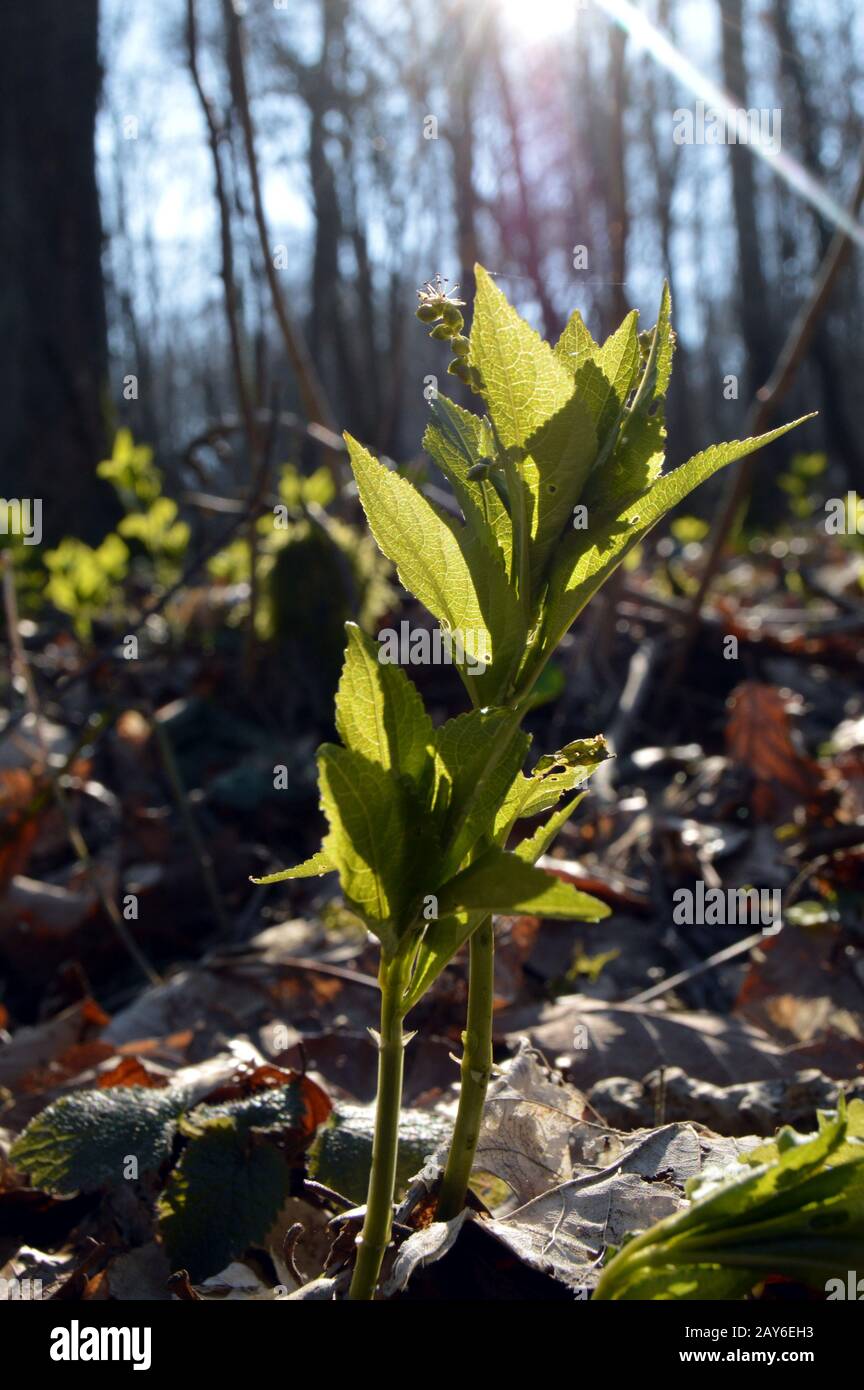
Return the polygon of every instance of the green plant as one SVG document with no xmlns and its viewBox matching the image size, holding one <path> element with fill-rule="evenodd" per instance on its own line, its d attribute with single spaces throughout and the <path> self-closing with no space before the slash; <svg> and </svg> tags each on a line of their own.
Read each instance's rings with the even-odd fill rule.
<svg viewBox="0 0 864 1390">
<path fill-rule="evenodd" d="M 519 727 L 550 657 L 587 602 L 653 525 L 714 471 L 787 432 L 791 424 L 756 439 L 714 446 L 667 475 L 661 473 L 665 432 L 662 410 L 674 353 L 668 289 L 664 289 L 657 325 L 650 334 L 638 334 L 634 312 L 602 346 L 594 341 L 577 312 L 553 349 L 522 320 L 479 266 L 471 336 L 464 339 L 461 306 L 437 282 L 422 291 L 418 315 L 454 352 L 449 371 L 483 400 L 487 414 L 476 416 L 441 396 L 433 402 L 424 444 L 454 490 L 464 520 L 444 516 L 413 484 L 377 461 L 350 436 L 346 438 L 363 508 L 376 541 L 407 588 L 430 610 L 447 636 L 473 709 L 434 730 L 417 692 L 401 668 L 381 663 L 375 644 L 352 626 L 336 702 L 336 724 L 343 746 L 323 745 L 318 756 L 320 796 L 329 829 L 321 850 L 303 865 L 267 877 L 264 882 L 336 871 L 349 904 L 380 942 L 381 1015 L 377 1112 L 367 1207 L 350 1297 L 371 1299 L 390 1236 L 406 1016 L 465 941 L 470 942 L 470 977 L 459 1108 L 438 1206 L 439 1219 L 455 1216 L 464 1204 L 491 1066 L 493 941 L 491 915 L 499 911 L 600 920 L 610 909 L 534 866 L 585 793 L 574 793 L 607 755 L 602 739 L 576 741 L 522 773 L 530 741 Z M 505 847 L 517 819 L 551 812 L 542 825 L 512 851 Z"/>
<path fill-rule="evenodd" d="M 368 631 L 393 602 L 394 592 L 389 580 L 391 568 L 367 532 L 326 512 L 334 494 L 331 470 L 323 466 L 305 477 L 291 463 L 282 467 L 278 483 L 279 504 L 257 521 L 258 538 L 255 573 L 260 597 L 256 612 L 256 632 L 262 641 L 275 643 L 280 656 L 295 657 L 293 664 L 302 670 L 304 663 L 296 659 L 300 653 L 316 652 L 314 670 L 308 673 L 318 695 L 330 700 L 337 681 L 344 641 L 344 621 L 353 616 Z M 251 578 L 251 551 L 247 538 L 237 538 L 208 561 L 209 574 L 227 584 L 248 583 Z M 239 604 L 233 621 L 244 622 L 248 609 Z"/>
<path fill-rule="evenodd" d="M 129 551 L 123 540 L 114 533 L 109 533 L 98 547 L 91 547 L 85 542 L 73 537 L 64 538 L 55 549 L 45 553 L 45 564 L 49 573 L 45 594 L 56 608 L 70 616 L 77 635 L 86 642 L 91 636 L 93 619 L 107 608 L 116 595 L 128 569 Z"/>
<path fill-rule="evenodd" d="M 847 1108 L 842 1100 L 837 1114 L 820 1114 L 818 1133 L 802 1136 L 790 1128 L 717 1173 L 707 1170 L 688 1184 L 689 1207 L 628 1241 L 605 1267 L 593 1297 L 600 1300 L 657 1299 L 740 1299 L 767 1276 L 784 1276 L 821 1289 L 859 1265 L 864 1236 L 864 1101 L 853 1101 Z"/>
<path fill-rule="evenodd" d="M 97 468 L 98 475 L 111 483 L 126 513 L 116 527 L 121 537 L 138 542 L 151 559 L 159 582 L 165 585 L 172 583 L 179 573 L 190 540 L 190 527 L 178 517 L 178 506 L 175 500 L 162 494 L 162 472 L 153 463 L 152 449 L 145 445 L 136 445 L 130 431 L 124 428 L 117 431 L 110 459 L 102 461 Z"/>
<path fill-rule="evenodd" d="M 109 532 L 96 548 L 75 537 L 66 537 L 44 557 L 48 575 L 44 593 L 57 609 L 71 616 L 76 634 L 87 642 L 91 637 L 93 619 L 116 605 L 132 559 L 127 540 L 137 543 L 148 556 L 158 583 L 167 586 L 179 575 L 190 537 L 190 527 L 178 517 L 178 505 L 172 498 L 162 495 L 162 473 L 153 463 L 150 446 L 136 445 L 129 429 L 119 429 L 115 437 L 111 458 L 98 463 L 97 473 L 114 487 L 125 513 L 114 532 Z"/>
<path fill-rule="evenodd" d="M 153 463 L 153 452 L 149 445 L 136 444 L 129 428 L 119 428 L 114 438 L 111 458 L 104 460 L 97 465 L 97 474 L 111 484 L 127 512 L 147 506 L 162 493 L 162 473 Z"/>
<path fill-rule="evenodd" d="M 11 1150 L 11 1161 L 41 1189 L 64 1197 L 79 1192 L 119 1190 L 132 1182 L 148 1204 L 155 1199 L 158 1229 L 173 1269 L 186 1269 L 195 1281 L 216 1273 L 268 1232 L 291 1189 L 293 1170 L 303 1165 L 305 1151 L 331 1110 L 328 1099 L 309 1079 L 271 1067 L 205 1096 L 178 1082 L 163 1088 L 124 1085 L 78 1092 L 53 1102 L 30 1122 Z"/>
</svg>

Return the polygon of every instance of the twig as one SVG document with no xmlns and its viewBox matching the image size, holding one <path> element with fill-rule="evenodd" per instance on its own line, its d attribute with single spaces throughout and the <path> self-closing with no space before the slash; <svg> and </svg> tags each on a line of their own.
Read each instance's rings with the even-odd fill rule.
<svg viewBox="0 0 864 1390">
<path fill-rule="evenodd" d="M 301 402 L 309 420 L 318 422 L 335 433 L 337 428 L 335 417 L 301 331 L 288 312 L 273 258 L 263 201 L 255 142 L 255 135 L 246 79 L 240 14 L 230 0 L 223 0 L 223 10 L 228 38 L 227 57 L 232 94 L 238 113 L 242 130 L 251 188 L 255 220 L 264 270 L 284 345 L 296 377 Z M 341 484 L 342 467 L 338 456 L 330 452 L 327 459 L 338 488 Z"/>
<path fill-rule="evenodd" d="M 254 510 L 262 492 L 267 469 L 267 457 L 261 445 L 252 392 L 244 366 L 234 267 L 233 238 L 230 208 L 222 168 L 220 141 L 223 133 L 216 119 L 213 103 L 204 90 L 197 59 L 197 27 L 195 0 L 187 0 L 187 44 L 190 73 L 205 117 L 214 171 L 215 188 L 220 220 L 224 301 L 236 388 L 246 440 L 250 480 L 250 512 Z M 249 611 L 246 635 L 245 662 L 247 681 L 251 687 L 256 661 L 256 627 L 258 592 L 257 575 L 258 539 L 255 515 L 250 518 L 247 531 L 250 563 Z"/>
<path fill-rule="evenodd" d="M 764 940 L 763 934 L 759 932 L 751 935 L 715 953 L 703 961 L 668 978 L 633 997 L 621 1002 L 628 1007 L 644 1004 L 712 969 L 752 949 Z"/>
<path fill-rule="evenodd" d="M 298 1242 L 304 1231 L 303 1222 L 295 1222 L 286 1231 L 283 1240 L 283 1258 L 286 1265 L 290 1270 L 298 1285 L 302 1286 L 306 1281 L 306 1277 L 300 1271 L 296 1263 L 296 1249 Z"/>
<path fill-rule="evenodd" d="M 252 394 L 248 384 L 244 365 L 234 263 L 233 236 L 229 200 L 222 168 L 220 145 L 223 133 L 215 114 L 214 104 L 204 89 L 198 64 L 197 19 L 194 0 L 187 0 L 186 15 L 186 39 L 189 70 L 205 119 L 213 166 L 216 198 L 219 210 L 221 249 L 221 277 L 223 281 L 225 310 L 237 396 L 248 447 L 253 457 L 257 454 L 257 425 Z"/>
<path fill-rule="evenodd" d="M 215 875 L 212 857 L 202 836 L 191 808 L 170 741 L 159 718 L 153 711 L 148 711 L 148 718 L 177 807 L 183 821 L 190 844 L 197 860 L 203 884 L 221 932 L 226 936 L 230 933 L 231 922 L 225 908 Z"/>
<path fill-rule="evenodd" d="M 617 714 L 605 737 L 611 757 L 599 767 L 594 779 L 593 789 L 602 800 L 613 800 L 612 773 L 615 765 L 613 760 L 621 755 L 629 745 L 633 732 L 633 727 L 650 692 L 661 656 L 665 655 L 667 645 L 660 639 L 651 637 L 640 644 L 632 655 L 624 688 L 619 701 Z"/>
</svg>

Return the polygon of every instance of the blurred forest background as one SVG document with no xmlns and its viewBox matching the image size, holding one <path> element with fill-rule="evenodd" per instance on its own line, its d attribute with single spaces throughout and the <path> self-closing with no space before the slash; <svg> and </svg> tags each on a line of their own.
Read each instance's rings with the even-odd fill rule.
<svg viewBox="0 0 864 1390">
<path fill-rule="evenodd" d="M 525 721 L 537 755 L 603 733 L 611 751 L 543 866 L 611 907 L 603 924 L 496 917 L 495 1058 L 524 1068 L 526 1039 L 578 1089 L 565 1104 L 539 1079 L 537 1187 L 512 1189 L 523 1211 L 550 1180 L 550 1116 L 585 1115 L 591 1142 L 561 1128 L 561 1154 L 613 1163 L 596 1118 L 624 1130 L 695 1119 L 724 1135 L 766 1135 L 864 1091 L 864 435 L 861 406 L 864 377 L 864 3 L 860 0 L 157 0 L 0 0 L 0 667 L 0 1279 L 35 1274 L 65 1297 L 167 1298 L 171 1270 L 218 1276 L 247 1247 L 251 1225 L 239 1222 L 230 1250 L 213 1244 L 241 1188 L 256 1198 L 270 1183 L 229 1177 L 192 1211 L 192 1253 L 164 1255 L 151 1208 L 115 1207 L 100 1133 L 83 1178 L 37 1191 L 9 1159 L 12 1141 L 57 1098 L 181 1084 L 218 1104 L 298 1072 L 311 1095 L 354 1134 L 368 1170 L 378 1020 L 378 949 L 329 874 L 265 885 L 251 881 L 305 860 L 322 842 L 315 746 L 330 738 L 348 618 L 370 633 L 435 625 L 376 548 L 347 466 L 342 429 L 407 475 L 441 509 L 459 509 L 421 445 L 433 388 L 477 410 L 415 313 L 418 287 L 438 274 L 460 285 L 470 325 L 473 264 L 484 264 L 530 324 L 554 340 L 575 308 L 600 340 L 633 308 L 650 330 L 668 277 L 678 344 L 667 405 L 668 463 L 817 411 L 799 430 L 711 481 L 635 548 L 563 639 L 537 685 Z M 411 1013 L 405 1096 L 413 1117 L 449 1132 L 467 992 L 464 950 Z M 783 931 L 767 938 L 743 922 L 682 922 L 672 907 L 694 885 L 783 891 Z M 685 115 L 722 102 L 763 115 L 773 146 L 676 141 Z M 490 1297 L 572 1297 L 573 1280 L 538 1293 L 519 1238 L 489 1266 Z M 435 726 L 465 710 L 466 696 L 452 665 L 428 663 L 409 670 Z M 363 1200 L 366 1174 L 311 1169 L 337 1196 L 313 1221 Z M 293 1278 L 292 1227 L 278 1229 L 260 1275 L 267 1287 Z M 565 1209 L 555 1201 L 537 1247 L 544 1271 Z M 826 503 L 858 489 L 841 528 L 829 528 Z M 666 1142 L 646 1184 L 669 1190 Z M 322 1268 L 313 1239 L 303 1239 L 301 1269 Z M 492 1124 L 492 1151 L 523 1156 Z M 422 1125 L 407 1170 L 431 1151 Z M 597 1272 L 595 1216 L 584 1245 Z"/>
<path fill-rule="evenodd" d="M 252 889 L 248 877 L 300 860 L 319 843 L 314 747 L 328 736 L 349 617 L 367 629 L 432 622 L 377 551 L 348 475 L 342 429 L 408 473 L 440 507 L 456 505 L 420 447 L 432 387 L 476 408 L 415 316 L 417 286 L 440 272 L 471 302 L 473 263 L 484 263 L 530 322 L 553 340 L 576 307 L 599 339 L 635 307 L 649 329 L 668 276 L 679 339 L 667 416 L 671 465 L 708 446 L 817 409 L 818 416 L 758 458 L 748 525 L 736 531 L 741 499 L 719 478 L 638 549 L 561 645 L 529 721 L 542 749 L 603 730 L 619 755 L 585 819 L 594 869 L 622 832 L 638 879 L 664 855 L 639 817 L 646 776 L 663 798 L 674 767 L 699 780 L 703 763 L 775 779 L 805 797 L 785 691 L 805 697 L 806 744 L 815 757 L 844 719 L 860 721 L 861 536 L 827 532 L 824 501 L 864 485 L 861 221 L 864 12 L 857 0 L 489 0 L 131 0 L 31 0 L 0 5 L 0 227 L 0 495 L 43 500 L 41 545 L 0 536 L 9 677 L 0 696 L 0 956 L 20 1018 L 70 997 L 51 991 L 71 958 L 99 980 L 131 946 L 117 907 L 125 889 L 142 896 L 142 940 L 155 961 L 177 960 L 217 938 L 247 937 L 275 914 L 322 912 L 331 887 Z M 767 114 L 775 148 L 676 141 L 681 113 L 721 101 Z M 411 671 L 435 721 L 459 711 L 465 698 L 449 665 Z M 755 398 L 781 362 L 790 367 L 768 404 Z M 718 817 L 751 814 L 736 790 Z"/>
<path fill-rule="evenodd" d="M 354 433 L 371 448 L 403 462 L 416 454 L 424 420 L 424 377 L 442 371 L 440 356 L 411 319 L 417 285 L 438 271 L 471 293 L 471 266 L 479 258 L 536 326 L 553 338 L 577 306 L 597 336 L 636 306 L 650 325 L 664 275 L 671 281 L 679 347 L 669 418 L 672 462 L 741 429 L 752 394 L 765 382 L 835 231 L 831 206 L 848 206 L 857 180 L 864 104 L 864 11 L 856 0 L 643 0 L 637 8 L 706 80 L 722 86 L 740 107 L 782 111 L 782 156 L 773 166 L 745 147 L 674 142 L 674 111 L 694 108 L 699 95 L 658 60 L 638 25 L 613 22 L 613 0 L 442 0 L 169 0 L 159 5 L 123 0 L 33 0 L 0 12 L 3 213 L 0 219 L 5 406 L 0 427 L 0 491 L 44 496 L 46 536 L 101 536 L 112 499 L 94 471 L 120 425 L 153 447 L 172 488 L 243 494 L 261 456 L 264 419 L 274 410 Z M 790 415 L 818 407 L 822 415 L 789 449 L 824 450 L 839 486 L 864 486 L 864 446 L 858 426 L 863 360 L 861 259 L 851 258 L 819 324 L 789 405 Z M 297 454 L 298 436 L 280 429 L 266 446 L 277 462 Z M 803 198 L 783 161 L 802 165 L 825 198 Z M 774 492 L 767 510 L 783 514 L 783 493 Z M 588 264 L 573 268 L 579 245 Z"/>
</svg>

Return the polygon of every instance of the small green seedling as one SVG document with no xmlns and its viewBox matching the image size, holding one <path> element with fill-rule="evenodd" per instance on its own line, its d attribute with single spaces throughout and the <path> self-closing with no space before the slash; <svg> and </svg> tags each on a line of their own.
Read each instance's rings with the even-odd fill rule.
<svg viewBox="0 0 864 1390">
<path fill-rule="evenodd" d="M 492 1061 L 493 912 L 525 912 L 597 922 L 609 914 L 607 905 L 534 867 L 585 793 L 579 789 L 608 754 L 601 738 L 575 741 L 523 772 L 530 740 L 519 728 L 545 667 L 574 620 L 627 554 L 665 514 L 714 472 L 786 433 L 791 423 L 757 438 L 710 447 L 667 475 L 662 473 L 665 438 L 663 407 L 673 357 L 669 288 L 664 288 L 656 328 L 640 336 L 635 312 L 600 346 L 575 312 L 554 348 L 542 340 L 516 313 L 482 267 L 476 267 L 477 289 L 470 338 L 464 338 L 463 305 L 437 281 L 421 290 L 418 316 L 454 353 L 448 369 L 480 398 L 487 413 L 477 416 L 439 395 L 423 443 L 453 488 L 463 520 L 444 515 L 412 483 L 373 458 L 356 440 L 346 436 L 359 493 L 372 533 L 406 588 L 427 607 L 451 639 L 472 709 L 435 730 L 411 681 L 399 667 L 382 664 L 376 644 L 352 626 L 335 711 L 341 745 L 323 745 L 318 754 L 320 801 L 329 827 L 323 846 L 308 862 L 260 881 L 337 872 L 345 898 L 381 944 L 381 1011 L 377 1110 L 367 1207 L 350 1293 L 353 1299 L 371 1299 L 391 1233 L 406 1016 L 465 942 L 470 942 L 470 983 L 458 1113 L 438 1206 L 438 1219 L 455 1218 L 464 1204 Z M 544 814 L 548 818 L 512 851 L 505 847 L 517 819 Z M 573 525 L 576 507 L 588 525 Z"/>
</svg>

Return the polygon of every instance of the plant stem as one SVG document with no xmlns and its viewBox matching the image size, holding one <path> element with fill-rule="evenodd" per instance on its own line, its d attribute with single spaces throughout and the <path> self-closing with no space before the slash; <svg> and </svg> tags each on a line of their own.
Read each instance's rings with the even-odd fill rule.
<svg viewBox="0 0 864 1390">
<path fill-rule="evenodd" d="M 372 1300 L 384 1254 L 391 1238 L 394 1189 L 397 1163 L 404 1052 L 402 1023 L 403 1019 L 402 999 L 405 965 L 401 957 L 382 962 L 379 977 L 381 988 L 381 1026 L 379 1046 L 377 1096 L 372 1160 L 364 1225 L 358 1241 L 358 1254 L 349 1293 L 350 1300 Z"/>
<path fill-rule="evenodd" d="M 492 1064 L 492 1021 L 494 990 L 494 941 L 491 917 L 487 917 L 475 931 L 470 940 L 470 964 L 468 1008 L 461 1072 L 461 1090 L 454 1129 L 437 1210 L 437 1219 L 443 1221 L 455 1218 L 465 1205 L 467 1190 L 479 1136 L 483 1110 Z"/>
</svg>

